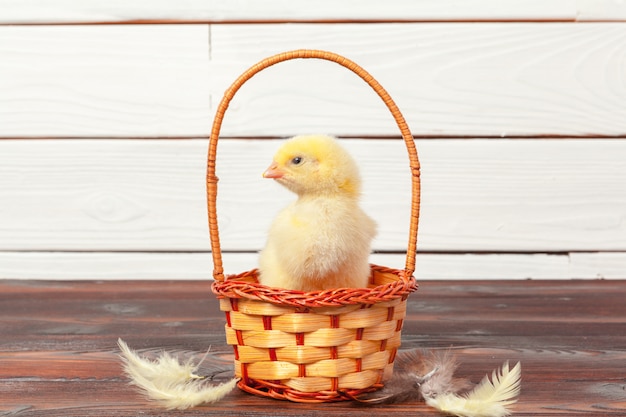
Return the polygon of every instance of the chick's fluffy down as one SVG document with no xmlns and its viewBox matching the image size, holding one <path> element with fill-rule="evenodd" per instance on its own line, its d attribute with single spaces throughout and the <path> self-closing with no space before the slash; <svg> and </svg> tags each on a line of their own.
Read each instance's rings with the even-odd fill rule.
<svg viewBox="0 0 626 417">
<path fill-rule="evenodd" d="M 325 136 L 300 136 L 287 141 L 277 153 L 271 166 L 272 175 L 267 175 L 297 194 L 299 198 L 278 214 L 269 230 L 266 246 L 261 252 L 259 262 L 260 282 L 265 285 L 295 290 L 310 291 L 344 287 L 352 288 L 367 287 L 370 271 L 368 260 L 371 242 L 376 233 L 375 223 L 359 207 L 360 180 L 355 162 L 345 150 L 332 138 Z"/>
</svg>

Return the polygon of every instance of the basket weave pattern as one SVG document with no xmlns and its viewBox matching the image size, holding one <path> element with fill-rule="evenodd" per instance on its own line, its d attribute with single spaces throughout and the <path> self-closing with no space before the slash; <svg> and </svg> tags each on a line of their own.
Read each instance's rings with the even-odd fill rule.
<svg viewBox="0 0 626 417">
<path fill-rule="evenodd" d="M 225 331 L 227 343 L 233 346 L 235 357 L 235 373 L 240 379 L 238 386 L 245 391 L 264 396 L 301 402 L 327 402 L 351 399 L 358 394 L 380 388 L 393 372 L 393 364 L 397 350 L 401 342 L 401 330 L 406 311 L 407 296 L 418 287 L 412 275 L 414 271 L 420 196 L 419 163 L 412 136 L 404 119 L 394 102 L 375 79 L 355 63 L 339 55 L 330 52 L 313 50 L 297 50 L 273 56 L 261 61 L 242 74 L 225 93 L 216 113 L 211 134 L 207 164 L 207 200 L 214 267 L 212 289 L 220 301 L 220 307 L 226 317 Z M 224 277 L 217 223 L 216 202 L 218 178 L 214 175 L 218 137 L 225 111 L 234 95 L 245 82 L 261 70 L 281 62 L 299 58 L 318 58 L 338 63 L 358 75 L 371 86 L 388 107 L 400 130 L 407 147 L 412 177 L 412 199 L 408 249 L 405 269 L 401 270 L 375 265 L 371 266 L 370 285 L 366 288 L 341 288 L 310 292 L 304 292 L 268 287 L 259 283 L 257 269 Z"/>
<path fill-rule="evenodd" d="M 401 341 L 400 334 L 406 311 L 407 295 L 416 288 L 414 279 L 398 279 L 398 271 L 372 265 L 373 278 L 370 288 L 352 291 L 351 297 L 346 297 L 345 291 L 335 290 L 302 293 L 273 289 L 257 284 L 254 270 L 244 276 L 229 276 L 225 282 L 233 285 L 215 282 L 212 288 L 217 295 L 229 295 L 220 299 L 220 309 L 226 313 L 226 341 L 235 348 L 235 374 L 242 379 L 238 385 L 247 392 L 302 402 L 334 401 L 351 398 L 360 393 L 381 387 L 383 381 L 391 376 L 395 355 Z"/>
</svg>

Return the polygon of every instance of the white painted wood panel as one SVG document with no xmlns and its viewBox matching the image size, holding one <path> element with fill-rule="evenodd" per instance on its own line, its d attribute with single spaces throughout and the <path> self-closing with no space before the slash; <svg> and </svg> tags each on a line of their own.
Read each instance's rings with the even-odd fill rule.
<svg viewBox="0 0 626 417">
<path fill-rule="evenodd" d="M 216 25 L 212 27 L 212 58 L 213 90 L 223 90 L 238 74 L 258 60 L 281 51 L 300 48 L 327 49 L 344 55 L 360 64 L 382 83 L 403 111 L 414 133 L 420 135 L 508 136 L 531 135 L 626 135 L 626 23 L 576 25 L 559 23 L 545 24 L 519 23 L 499 24 L 443 23 L 430 25 L 411 24 L 347 25 Z M 311 130 L 353 135 L 397 134 L 389 116 L 375 97 L 357 77 L 335 64 L 308 60 L 280 64 L 262 73 L 245 85 L 233 102 L 223 132 L 228 135 L 291 134 Z"/>
<path fill-rule="evenodd" d="M 95 252 L 79 253 L 57 252 L 0 252 L 0 279 L 48 279 L 71 280 L 94 279 L 212 279 L 212 261 L 210 253 L 101 253 Z M 415 275 L 418 280 L 433 279 L 577 279 L 613 278 L 620 279 L 626 278 L 626 252 L 612 253 L 530 254 L 418 254 L 416 263 L 417 267 Z M 226 253 L 223 257 L 226 273 L 238 273 L 257 267 L 257 255 L 252 253 Z M 370 258 L 372 262 L 401 269 L 404 265 L 404 255 L 374 255 Z"/>
<path fill-rule="evenodd" d="M 618 20 L 626 20 L 626 3 L 622 0 L 577 0 L 577 8 L 578 12 L 577 19 L 579 21 Z"/>
<path fill-rule="evenodd" d="M 536 20 L 575 20 L 581 2 L 574 0 L 508 0 L 504 2 L 495 0 L 392 0 L 383 2 L 372 0 L 344 0 L 339 2 L 330 0 L 320 0 L 313 2 L 302 0 L 279 1 L 223 0 L 188 0 L 184 1 L 158 0 L 109 0 L 105 2 L 93 0 L 0 0 L 0 22 L 11 23 L 124 22 L 138 20 L 227 21 L 263 21 L 284 20 L 288 21 L 341 20 L 375 21 L 386 20 Z M 594 0 L 594 2 L 609 5 L 613 8 L 620 7 L 616 0 Z M 592 7 L 602 17 L 602 11 L 598 5 L 582 4 L 586 7 Z"/>
<path fill-rule="evenodd" d="M 560 20 L 573 21 L 626 19 L 626 4 L 620 0 L 509 0 L 505 2 L 496 0 L 394 0 L 383 2 L 372 0 L 352 0 L 346 1 L 320 0 L 313 2 L 305 0 L 275 1 L 227 0 L 191 0 L 174 2 L 169 0 L 110 0 L 106 2 L 91 0 L 0 0 L 0 22 L 5 24 L 86 23 L 150 21 L 221 22 L 244 21 L 256 22 L 273 21 L 368 21 L 401 20 L 437 21 L 456 20 Z"/>
<path fill-rule="evenodd" d="M 210 92 L 208 83 L 209 31 L 207 25 L 177 25 L 131 26 L 110 26 L 0 27 L 0 137 L 47 136 L 175 136 L 200 134 L 206 131 L 212 117 L 208 110 Z"/>
<path fill-rule="evenodd" d="M 626 55 L 626 24 L 498 24 L 458 24 L 367 24 L 213 25 L 211 31 L 211 61 L 208 54 L 208 28 L 204 25 L 172 25 L 0 27 L 0 137 L 175 137 L 208 136 L 214 109 L 224 90 L 241 72 L 261 58 L 288 49 L 307 47 L 338 51 L 362 65 L 386 87 L 400 106 L 415 134 L 427 136 L 453 135 L 470 136 L 601 135 L 626 136 L 626 73 L 623 66 Z M 309 130 L 349 135 L 397 135 L 396 129 L 379 99 L 356 76 L 335 64 L 315 61 L 286 62 L 257 76 L 240 91 L 227 115 L 223 134 L 232 136 L 289 135 Z"/>
<path fill-rule="evenodd" d="M 210 279 L 212 266 L 207 228 L 204 180 L 206 139 L 163 140 L 168 137 L 194 138 L 208 135 L 215 107 L 228 83 L 258 59 L 285 50 L 305 47 L 337 51 L 363 65 L 390 91 L 416 134 L 428 138 L 446 136 L 481 137 L 486 139 L 418 140 L 423 169 L 423 204 L 418 249 L 417 279 L 626 278 L 626 140 L 596 138 L 600 136 L 626 138 L 626 3 L 621 0 L 419 0 L 320 2 L 225 0 L 147 1 L 0 0 L 0 138 L 61 138 L 42 140 L 0 140 L 0 278 L 71 279 Z M 357 77 L 334 64 L 312 61 L 283 63 L 256 77 L 240 91 L 227 114 L 223 134 L 229 137 L 273 137 L 313 131 L 374 138 L 398 134 L 383 104 Z M 222 244 L 226 273 L 253 268 L 271 218 L 293 196 L 261 175 L 279 141 L 226 139 L 220 142 L 218 168 L 221 179 L 219 201 Z M 346 144 L 360 161 L 365 179 L 364 206 L 380 224 L 375 250 L 404 251 L 408 225 L 409 177 L 404 149 L 399 140 L 347 140 Z M 372 262 L 402 268 L 404 254 L 373 254 Z M 589 137 L 581 140 L 541 140 L 548 135 Z M 497 139 L 512 136 L 529 136 L 537 139 Z M 11 23 L 44 25 L 12 27 Z M 101 26 L 88 23 L 126 23 Z M 317 22 L 285 24 L 268 22 Z"/>
<path fill-rule="evenodd" d="M 205 198 L 206 140 L 0 140 L 0 250 L 121 251 L 209 251 Z M 485 140 L 419 140 L 417 144 L 422 163 L 423 201 L 418 249 L 429 251 L 557 252 L 626 250 L 626 140 Z M 221 178 L 218 199 L 223 250 L 259 250 L 265 239 L 265 233 L 274 214 L 294 197 L 275 183 L 260 176 L 280 142 L 276 140 L 229 140 L 220 140 L 218 155 L 218 174 Z M 405 250 L 408 225 L 409 185 L 408 163 L 403 143 L 395 140 L 353 140 L 344 141 L 360 163 L 364 179 L 363 207 L 379 222 L 379 234 L 374 247 L 380 250 Z"/>
<path fill-rule="evenodd" d="M 570 265 L 572 266 L 568 275 L 574 278 L 593 278 L 594 276 L 598 278 L 622 278 L 626 277 L 626 254 L 621 252 L 608 252 L 588 253 L 583 252 L 579 253 L 573 253 L 569 254 Z"/>
</svg>

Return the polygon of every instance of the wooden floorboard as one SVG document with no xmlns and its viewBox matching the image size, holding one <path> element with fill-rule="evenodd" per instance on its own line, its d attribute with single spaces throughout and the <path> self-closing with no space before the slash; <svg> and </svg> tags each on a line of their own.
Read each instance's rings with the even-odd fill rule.
<svg viewBox="0 0 626 417">
<path fill-rule="evenodd" d="M 167 411 L 147 401 L 131 387 L 122 372 L 116 344 L 118 336 L 143 354 L 152 355 L 164 350 L 200 359 L 211 345 L 210 357 L 202 365 L 201 372 L 216 373 L 216 380 L 226 380 L 232 373 L 232 350 L 224 341 L 224 319 L 207 281 L 59 281 L 1 280 L 0 285 L 0 416 L 207 416 L 313 416 L 322 413 L 329 416 L 374 414 L 435 416 L 441 415 L 420 401 L 365 409 L 349 403 L 306 405 L 260 398 L 235 390 L 219 403 L 181 411 Z M 411 295 L 403 331 L 403 348 L 454 349 L 461 363 L 457 374 L 476 382 L 507 360 L 522 363 L 522 391 L 514 415 L 529 416 L 626 416 L 626 280 L 503 281 L 424 281 L 417 292 Z"/>
</svg>

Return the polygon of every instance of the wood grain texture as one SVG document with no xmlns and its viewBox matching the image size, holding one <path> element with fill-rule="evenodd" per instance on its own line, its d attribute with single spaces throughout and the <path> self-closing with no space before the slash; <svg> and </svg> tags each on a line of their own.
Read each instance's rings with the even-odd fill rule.
<svg viewBox="0 0 626 417">
<path fill-rule="evenodd" d="M 204 252 L 185 253 L 162 252 L 155 253 L 135 252 L 18 252 L 2 251 L 0 255 L 0 278 L 22 279 L 81 280 L 95 279 L 114 280 L 139 279 L 174 279 L 207 280 L 212 279 L 213 262 L 210 253 Z M 535 279 L 626 279 L 626 252 L 604 252 L 575 253 L 484 253 L 461 253 L 457 254 L 417 253 L 415 277 L 419 279 Z M 236 274 L 258 267 L 258 254 L 253 252 L 223 253 L 224 266 L 226 274 Z M 405 266 L 405 254 L 388 254 L 376 253 L 371 255 L 370 262 L 399 269 Z"/>
<path fill-rule="evenodd" d="M 87 279 L 209 278 L 211 269 L 204 198 L 204 139 L 208 135 L 216 102 L 236 76 L 259 59 L 284 50 L 305 47 L 334 50 L 356 61 L 374 75 L 391 93 L 421 141 L 418 145 L 423 164 L 423 207 L 419 241 L 418 278 L 626 278 L 626 225 L 626 109 L 626 4 L 621 0 L 461 0 L 305 2 L 225 0 L 143 1 L 0 0 L 0 140 L 0 167 L 0 278 Z M 221 237 L 232 272 L 253 268 L 272 215 L 292 197 L 259 177 L 277 143 L 231 139 L 286 136 L 311 131 L 374 139 L 350 141 L 366 175 L 365 207 L 380 223 L 374 249 L 401 253 L 406 246 L 409 189 L 402 147 L 393 139 L 399 134 L 381 103 L 355 75 L 327 62 L 301 61 L 282 64 L 259 75 L 242 89 L 227 112 L 219 154 Z M 402 266 L 402 253 L 375 254 L 373 262 Z M 29 415 L 33 410 L 17 406 L 11 413 Z M 98 358 L 87 357 L 84 370 Z M 528 136 L 536 140 L 501 140 Z M 37 364 L 37 354 L 24 358 Z M 545 137 L 586 138 L 549 140 Z"/>
<path fill-rule="evenodd" d="M 388 20 L 405 21 L 511 21 L 526 20 L 549 21 L 626 20 L 626 6 L 620 0 L 510 0 L 506 2 L 487 0 L 448 0 L 444 2 L 433 0 L 393 0 L 382 3 L 372 0 L 334 2 L 330 0 L 321 0 L 313 3 L 302 0 L 292 0 L 287 3 L 278 0 L 259 2 L 247 0 L 189 0 L 183 3 L 164 0 L 155 0 L 148 3 L 140 0 L 131 1 L 115 0 L 104 3 L 91 0 L 78 3 L 70 0 L 0 0 L 0 24 L 31 24 L 112 23 L 168 21 L 173 22 L 229 22 L 238 21 L 257 22 L 280 21 L 298 22 L 307 21 L 384 21 Z"/>
<path fill-rule="evenodd" d="M 594 135 L 624 136 L 626 132 L 626 74 L 623 69 L 626 52 L 626 27 L 623 23 L 574 25 L 561 23 L 544 24 L 516 23 L 501 24 L 443 23 L 434 25 L 405 24 L 349 25 L 224 25 L 212 27 L 212 58 L 213 82 L 228 85 L 238 74 L 261 58 L 286 50 L 301 48 L 328 49 L 348 57 L 367 69 L 389 92 L 404 114 L 414 134 L 427 135 L 497 136 Z M 360 135 L 397 134 L 390 117 L 374 94 L 354 75 L 327 62 L 299 61 L 274 67 L 247 83 L 233 101 L 222 130 L 223 135 L 289 135 L 309 131 L 323 131 L 335 134 Z"/>
<path fill-rule="evenodd" d="M 207 25 L 141 26 L 130 25 L 102 27 L 89 26 L 21 27 L 0 26 L 0 137 L 83 135 L 95 137 L 108 136 L 181 136 L 199 134 L 206 131 L 211 119 L 208 108 L 210 94 L 208 81 L 209 31 Z"/>
<path fill-rule="evenodd" d="M 0 249 L 48 251 L 209 251 L 205 193 L 206 140 L 0 140 Z M 492 251 L 565 252 L 574 251 L 626 251 L 626 196 L 623 191 L 626 180 L 626 141 L 614 140 L 419 140 L 416 145 L 422 161 L 423 202 L 418 248 L 427 251 L 461 252 Z M 254 251 L 264 246 L 266 230 L 277 211 L 294 198 L 292 194 L 261 175 L 281 141 L 277 140 L 220 140 L 217 167 L 220 179 L 218 210 L 223 251 Z M 352 140 L 343 141 L 360 165 L 364 181 L 363 206 L 378 222 L 379 232 L 374 249 L 395 251 L 407 249 L 410 172 L 403 142 L 395 140 Z"/>
<path fill-rule="evenodd" d="M 91 0 L 78 3 L 67 0 L 44 1 L 40 0 L 0 0 L 0 7 L 3 11 L 0 23 L 86 23 L 142 21 L 209 21 L 213 22 L 242 21 L 256 22 L 273 21 L 326 21 L 435 20 L 575 20 L 580 8 L 575 0 L 515 0 L 504 2 L 481 0 L 446 1 L 424 0 L 417 2 L 409 0 L 393 0 L 383 3 L 371 0 L 334 2 L 330 0 L 321 0 L 314 3 L 301 0 L 256 2 L 248 0 L 188 0 L 183 3 L 159 0 L 149 2 L 115 0 L 104 3 Z M 603 1 L 599 3 L 610 5 L 616 1 Z M 597 14 L 602 15 L 596 5 Z"/>
<path fill-rule="evenodd" d="M 210 41 L 207 25 L 165 25 L 0 27 L 0 137 L 158 137 L 207 136 L 215 106 L 226 88 L 240 73 L 260 59 L 285 50 L 304 47 L 332 50 L 353 59 L 376 77 L 396 101 L 417 136 L 544 136 L 549 135 L 626 136 L 626 83 L 623 69 L 626 44 L 625 23 L 593 23 L 577 25 L 561 23 L 445 23 L 429 25 L 409 24 L 336 24 L 212 25 Z M 300 61 L 282 64 L 256 77 L 239 93 L 229 109 L 223 131 L 224 136 L 257 136 L 288 135 L 316 131 L 357 136 L 398 135 L 391 119 L 378 99 L 358 77 L 328 62 Z"/>
<path fill-rule="evenodd" d="M 592 0 L 581 0 L 577 2 L 578 11 L 577 20 L 580 21 L 615 20 L 626 20 L 626 3 L 620 0 L 604 0 L 600 1 Z"/>
<path fill-rule="evenodd" d="M 149 356 L 166 350 L 186 358 L 200 359 L 210 344 L 211 353 L 200 369 L 202 373 L 215 374 L 218 382 L 232 375 L 232 352 L 224 341 L 224 319 L 205 281 L 52 282 L 0 280 L 0 326 L 3 335 L 0 344 L 0 412 L 7 415 L 50 416 L 161 416 L 167 412 L 145 400 L 129 386 L 122 373 L 115 343 L 120 336 L 132 347 Z M 403 349 L 453 349 L 462 364 L 456 374 L 476 382 L 506 360 L 522 362 L 522 390 L 515 416 L 601 416 L 626 414 L 625 374 L 626 354 L 626 281 L 597 281 L 422 281 L 417 293 L 411 295 L 403 331 Z M 220 403 L 167 414 L 186 416 L 262 416 L 272 409 L 272 415 L 285 416 L 345 415 L 364 416 L 374 414 L 440 416 L 420 401 L 373 408 L 357 407 L 350 403 L 304 405 L 259 398 L 236 390 Z"/>
</svg>

